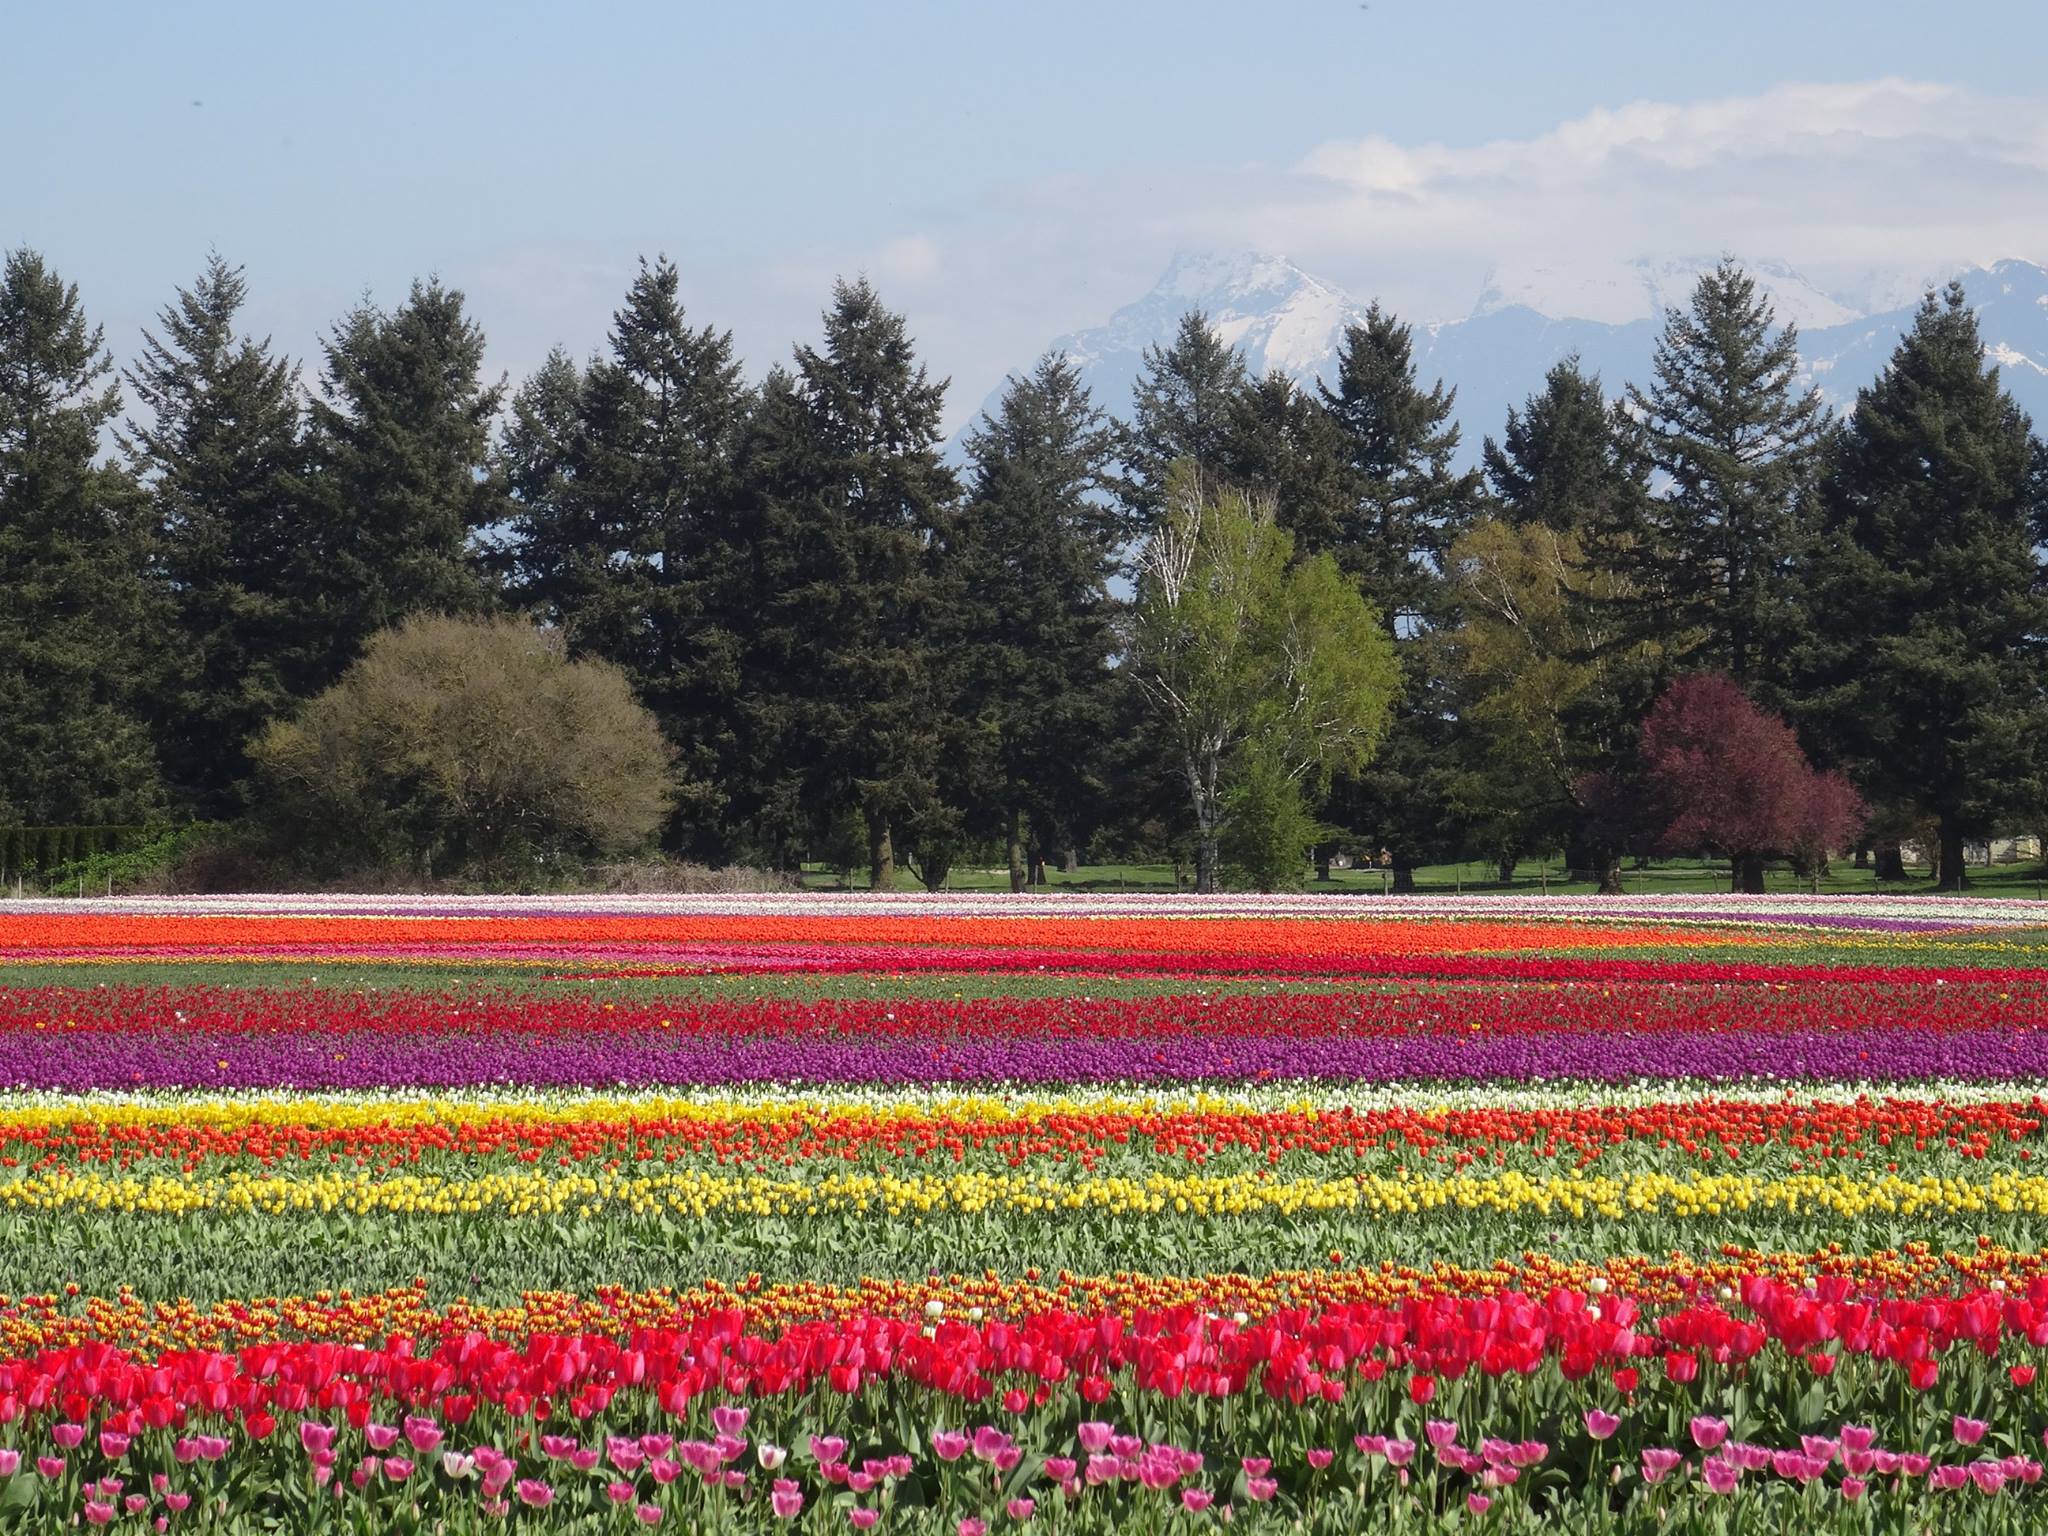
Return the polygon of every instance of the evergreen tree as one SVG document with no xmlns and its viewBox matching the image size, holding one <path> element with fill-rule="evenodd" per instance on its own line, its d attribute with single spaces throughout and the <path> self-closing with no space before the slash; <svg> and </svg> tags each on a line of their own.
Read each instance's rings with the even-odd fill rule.
<svg viewBox="0 0 2048 1536">
<path fill-rule="evenodd" d="M 1606 401 L 1599 377 L 1583 372 L 1576 354 L 1557 363 L 1546 373 L 1542 392 L 1529 397 L 1521 409 L 1510 408 L 1502 440 L 1485 439 L 1482 455 L 1485 476 L 1501 516 L 1516 526 L 1540 525 L 1560 534 L 1613 525 L 1636 513 L 1645 490 L 1642 468 L 1633 454 L 1628 420 Z"/>
<path fill-rule="evenodd" d="M 1227 467 L 1239 399 L 1249 382 L 1242 357 L 1213 330 L 1202 310 L 1191 310 L 1182 317 L 1173 343 L 1164 348 L 1150 344 L 1143 355 L 1143 371 L 1134 388 L 1131 420 L 1124 433 L 1124 469 L 1119 491 L 1126 516 L 1126 536 L 1141 537 L 1157 525 L 1167 506 L 1167 480 L 1175 465 L 1185 464 L 1204 477 L 1219 476 Z"/>
<path fill-rule="evenodd" d="M 1292 532 L 1304 548 L 1325 549 L 1335 543 L 1348 500 L 1345 442 L 1314 391 L 1300 387 L 1277 369 L 1243 389 L 1233 398 L 1230 430 L 1222 457 L 1225 479 L 1252 494 L 1272 499 L 1280 526 Z"/>
<path fill-rule="evenodd" d="M 717 769 L 731 711 L 729 604 L 737 608 L 741 626 L 750 621 L 755 594 L 731 584 L 728 530 L 738 489 L 733 461 L 748 399 L 729 333 L 689 326 L 679 296 L 679 270 L 665 258 L 641 266 L 610 331 L 610 353 L 587 370 L 561 494 L 568 515 L 544 598 L 568 629 L 574 651 L 620 664 L 679 750 L 687 790 L 669 841 L 704 848 L 715 844 L 724 810 Z M 567 382 L 558 377 L 544 386 L 559 395 Z"/>
<path fill-rule="evenodd" d="M 1788 637 L 1785 621 L 1794 592 L 1791 564 L 1798 550 L 1823 428 L 1818 394 L 1795 392 L 1799 361 L 1795 327 L 1776 330 L 1772 307 L 1738 265 L 1726 260 L 1699 280 L 1688 311 L 1670 311 L 1654 357 L 1654 382 L 1647 390 L 1631 385 L 1629 398 L 1647 460 L 1669 483 L 1662 495 L 1620 508 L 1620 515 L 1603 530 L 1594 555 L 1624 577 L 1631 638 L 1656 637 L 1694 667 L 1725 671 L 1742 684 L 1777 682 Z"/>
<path fill-rule="evenodd" d="M 1450 589 L 1444 579 L 1445 552 L 1473 518 L 1482 492 L 1478 474 L 1452 468 L 1460 434 L 1452 416 L 1456 394 L 1438 382 L 1425 391 L 1417 379 L 1410 328 L 1374 303 L 1363 322 L 1348 327 L 1340 347 L 1336 387 L 1319 386 L 1320 398 L 1342 441 L 1345 496 L 1335 520 L 1304 543 L 1308 551 L 1327 550 L 1378 612 L 1403 655 L 1402 691 L 1386 741 L 1363 775 L 1337 781 L 1324 820 L 1361 835 L 1390 854 L 1396 890 L 1410 890 L 1416 864 L 1462 851 L 1454 815 L 1457 766 L 1452 709 L 1430 631 L 1448 621 Z"/>
<path fill-rule="evenodd" d="M 1475 514 L 1481 490 L 1478 472 L 1452 469 L 1460 432 L 1452 417 L 1456 393 L 1439 382 L 1426 391 L 1420 387 L 1412 355 L 1412 330 L 1374 303 L 1363 322 L 1347 328 L 1339 350 L 1336 388 L 1318 384 L 1321 400 L 1340 433 L 1347 477 L 1346 505 L 1309 551 L 1328 549 L 1383 616 L 1392 633 L 1403 635 L 1439 614 L 1442 555 Z"/>
<path fill-rule="evenodd" d="M 1959 284 L 1929 296 L 1876 382 L 1860 392 L 1855 412 L 1830 453 L 1820 495 L 1823 525 L 1813 558 L 1807 641 L 1798 657 L 1808 720 L 1851 763 L 1869 793 L 1938 821 L 1941 884 L 1961 887 L 1965 839 L 1989 836 L 2041 804 L 2048 606 L 2035 540 L 2048 517 L 2048 478 L 2028 420 L 1983 361 L 1980 331 Z"/>
<path fill-rule="evenodd" d="M 166 779 L 175 798 L 204 816 L 223 817 L 238 810 L 252 767 L 247 750 L 255 734 L 288 705 L 287 679 L 308 641 L 290 596 L 290 568 L 305 539 L 299 398 L 295 366 L 261 342 L 235 335 L 234 322 L 248 291 L 241 270 L 214 253 L 199 278 L 160 313 L 160 334 L 145 330 L 141 355 L 126 377 L 149 414 L 146 422 L 129 421 L 124 444 L 151 497 L 157 556 L 168 588 L 174 644 L 164 647 L 168 673 L 154 699 L 154 723 Z"/>
<path fill-rule="evenodd" d="M 162 606 L 151 598 L 143 498 L 125 472 L 100 462 L 100 434 L 119 412 L 119 395 L 100 329 L 87 324 L 75 285 L 67 284 L 32 250 L 8 252 L 0 279 L 0 595 L 0 824 L 101 825 L 140 822 L 163 806 L 156 757 L 139 708 L 151 685 L 144 649 L 159 632 Z"/>
<path fill-rule="evenodd" d="M 865 817 L 873 887 L 894 885 L 896 829 L 932 800 L 941 705 L 930 637 L 939 626 L 939 579 L 958 487 L 938 454 L 944 383 L 928 380 L 905 326 L 864 279 L 836 286 L 821 348 L 798 347 L 794 382 L 776 382 L 748 446 L 749 470 L 764 480 L 748 512 L 761 647 L 751 671 L 772 693 L 752 706 L 777 759 L 769 773 L 767 819 L 787 825 L 801 811 L 814 834 L 850 805 Z"/>
<path fill-rule="evenodd" d="M 323 390 L 310 406 L 310 442 L 316 529 L 293 576 L 294 593 L 327 641 L 292 685 L 306 694 L 332 681 L 371 635 L 415 613 L 467 613 L 488 607 L 493 597 L 475 535 L 504 521 L 510 510 L 493 462 L 490 439 L 504 388 L 481 383 L 484 334 L 465 314 L 463 295 L 435 280 L 414 283 L 407 301 L 389 314 L 365 301 L 341 321 L 324 344 Z"/>
<path fill-rule="evenodd" d="M 557 346 L 511 396 L 510 415 L 500 446 L 500 459 L 513 508 L 505 539 L 492 548 L 492 560 L 511 600 L 554 626 L 565 623 L 565 605 L 587 580 L 577 565 L 600 554 L 589 541 L 578 536 L 571 465 L 581 418 L 583 375 L 565 350 Z"/>
<path fill-rule="evenodd" d="M 974 476 L 955 547 L 966 594 L 966 695 L 959 710 L 969 738 L 947 761 L 987 770 L 978 807 L 1007 841 L 1012 889 L 1021 889 L 1026 875 L 1024 831 L 1073 844 L 1101 811 L 1103 755 L 1114 717 L 1114 606 L 1106 584 L 1115 566 L 1118 529 L 1103 496 L 1115 447 L 1110 427 L 1068 358 L 1048 354 L 1028 376 L 1010 378 L 995 416 L 985 415 L 965 441 Z"/>
</svg>

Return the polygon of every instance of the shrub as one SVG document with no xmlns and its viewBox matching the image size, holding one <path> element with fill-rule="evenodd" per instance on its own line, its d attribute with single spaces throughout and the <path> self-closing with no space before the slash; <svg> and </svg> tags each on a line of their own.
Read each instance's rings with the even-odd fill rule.
<svg viewBox="0 0 2048 1536">
<path fill-rule="evenodd" d="M 330 868 L 392 861 L 425 871 L 486 868 L 515 859 L 626 852 L 647 846 L 664 822 L 673 793 L 672 753 L 651 714 L 635 701 L 623 673 L 607 663 L 568 660 L 559 634 L 510 619 L 479 620 L 421 617 L 378 635 L 336 684 L 260 737 L 254 748 L 264 794 L 262 818 L 308 862 Z"/>
</svg>

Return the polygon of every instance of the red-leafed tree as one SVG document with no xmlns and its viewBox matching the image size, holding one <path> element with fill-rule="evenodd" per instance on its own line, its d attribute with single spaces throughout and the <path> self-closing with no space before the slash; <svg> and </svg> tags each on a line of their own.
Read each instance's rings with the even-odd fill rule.
<svg viewBox="0 0 2048 1536">
<path fill-rule="evenodd" d="M 1643 722 L 1641 745 L 1645 810 L 1659 843 L 1668 853 L 1711 846 L 1730 855 L 1734 891 L 1762 893 L 1764 861 L 1773 854 L 1802 854 L 1817 862 L 1828 848 L 1843 846 L 1861 827 L 1866 811 L 1854 789 L 1839 774 L 1814 771 L 1786 722 L 1756 706 L 1733 680 L 1716 673 L 1677 680 L 1657 701 Z"/>
</svg>

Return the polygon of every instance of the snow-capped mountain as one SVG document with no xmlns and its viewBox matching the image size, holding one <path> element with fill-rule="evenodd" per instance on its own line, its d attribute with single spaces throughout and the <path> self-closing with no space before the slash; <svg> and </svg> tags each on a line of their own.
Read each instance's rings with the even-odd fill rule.
<svg viewBox="0 0 2048 1536">
<path fill-rule="evenodd" d="M 1554 362 L 1573 353 L 1615 393 L 1626 382 L 1645 382 L 1665 308 L 1682 306 L 1711 259 L 1642 258 L 1602 268 L 1529 266 L 1497 269 L 1468 318 L 1415 328 L 1416 365 L 1425 383 L 1438 378 L 1456 387 L 1462 461 L 1476 462 L 1483 437 L 1500 434 L 1507 409 L 1524 401 Z M 1276 255 L 1178 254 L 1153 290 L 1100 325 L 1059 338 L 1050 345 L 1076 359 L 1098 403 L 1114 414 L 1126 413 L 1147 346 L 1169 344 L 1183 314 L 1198 306 L 1256 374 L 1276 368 L 1301 381 L 1330 377 L 1344 328 L 1364 314 L 1364 302 Z M 1796 324 L 1807 378 L 1837 412 L 1852 408 L 1857 390 L 1875 377 L 1911 319 L 1927 281 L 1874 272 L 1848 289 L 1825 291 L 1782 262 L 1745 261 L 1783 320 Z M 2018 259 L 1959 273 L 1982 326 L 1987 354 L 2020 404 L 2048 431 L 2048 268 Z"/>
<path fill-rule="evenodd" d="M 1717 257 L 1643 258 L 1600 265 L 1519 263 L 1495 268 L 1473 310 L 1473 319 L 1519 305 L 1550 317 L 1591 320 L 1618 326 L 1645 319 L 1660 324 L 1666 310 L 1687 304 L 1700 276 L 1717 265 Z M 1864 311 L 1824 292 L 1782 261 L 1745 262 L 1746 268 L 1770 300 L 1779 318 L 1807 330 L 1856 320 Z"/>
<path fill-rule="evenodd" d="M 1116 415 L 1127 409 L 1149 345 L 1169 345 L 1184 314 L 1200 307 L 1226 343 L 1240 351 L 1252 371 L 1260 376 L 1276 368 L 1298 380 L 1325 375 L 1332 368 L 1344 329 L 1363 315 L 1366 307 L 1282 257 L 1245 253 L 1180 253 L 1146 296 L 1116 312 L 1104 325 L 1056 338 L 1047 350 L 1065 352 L 1080 366 L 1097 402 Z M 1001 391 L 996 391 L 985 408 L 993 410 Z"/>
</svg>

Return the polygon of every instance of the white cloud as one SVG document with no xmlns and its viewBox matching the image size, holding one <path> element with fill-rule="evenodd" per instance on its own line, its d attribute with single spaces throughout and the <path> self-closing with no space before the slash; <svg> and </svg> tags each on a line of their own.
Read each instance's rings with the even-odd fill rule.
<svg viewBox="0 0 2048 1536">
<path fill-rule="evenodd" d="M 1006 371 L 1027 366 L 1051 337 L 1097 323 L 1143 292 L 1178 248 L 1284 252 L 1359 297 L 1377 296 L 1419 322 L 1464 316 L 1495 269 L 1579 293 L 1614 292 L 1614 269 L 1635 257 L 1740 255 L 1785 261 L 1837 295 L 1908 293 L 1939 271 L 2015 256 L 2048 261 L 2048 96 L 2000 100 L 1943 84 L 1884 79 L 1857 83 L 1787 84 L 1751 95 L 1689 102 L 1638 101 L 1590 110 L 1526 136 L 1468 144 L 1381 134 L 1308 146 L 1292 163 L 1126 169 L 962 190 L 942 206 L 925 205 L 897 232 L 684 262 L 686 299 L 696 319 L 732 326 L 754 374 L 787 355 L 791 341 L 812 339 L 834 275 L 869 272 L 890 304 L 904 310 L 934 375 L 954 379 L 948 417 L 965 421 Z M 556 250 L 501 266 L 477 284 L 496 309 L 539 308 L 547 331 L 582 354 L 598 343 L 630 268 L 632 251 Z M 1640 280 L 1608 319 L 1642 298 Z"/>
</svg>

